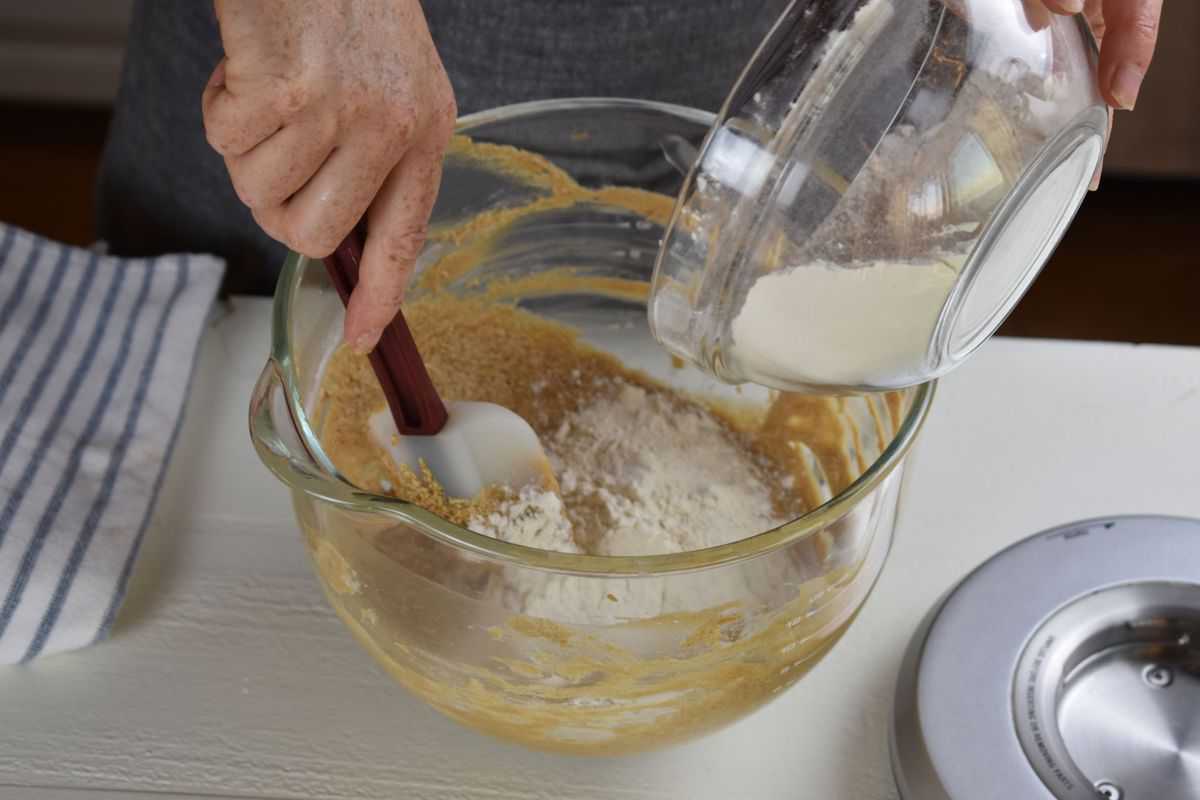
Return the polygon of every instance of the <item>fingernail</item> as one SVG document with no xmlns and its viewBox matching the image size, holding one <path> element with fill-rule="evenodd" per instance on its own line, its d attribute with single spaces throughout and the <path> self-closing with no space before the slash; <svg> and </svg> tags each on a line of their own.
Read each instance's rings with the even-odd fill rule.
<svg viewBox="0 0 1200 800">
<path fill-rule="evenodd" d="M 1074 14 L 1078 14 L 1083 12 L 1085 4 L 1085 0 L 1061 0 L 1060 5 L 1066 13 Z"/>
<path fill-rule="evenodd" d="M 378 340 L 378 334 L 365 333 L 358 336 L 352 343 L 352 348 L 358 355 L 368 355 L 374 348 Z"/>
<path fill-rule="evenodd" d="M 1116 71 L 1113 77 L 1111 85 L 1111 93 L 1121 109 L 1130 111 L 1134 108 L 1144 76 L 1143 72 L 1131 64 L 1122 64 Z"/>
<path fill-rule="evenodd" d="M 224 87 L 226 80 L 226 62 L 223 58 L 215 67 L 210 79 L 213 86 L 219 88 Z"/>
</svg>

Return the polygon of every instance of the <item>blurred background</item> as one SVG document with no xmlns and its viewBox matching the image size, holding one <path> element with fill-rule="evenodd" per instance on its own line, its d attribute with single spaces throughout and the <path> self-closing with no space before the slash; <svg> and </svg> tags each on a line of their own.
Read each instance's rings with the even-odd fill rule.
<svg viewBox="0 0 1200 800">
<path fill-rule="evenodd" d="M 1067 236 L 1033 288 L 1001 331 L 1009 335 L 1200 345 L 1200 47 L 1200 1 L 1176 0 L 1165 9 L 1157 59 L 1133 113 L 1119 113 L 1100 191 L 1090 194 Z M 0 215 L 0 219 L 61 241 L 84 245 L 93 242 L 93 184 L 108 122 L 108 106 L 116 90 L 131 0 L 0 0 Z"/>
</svg>

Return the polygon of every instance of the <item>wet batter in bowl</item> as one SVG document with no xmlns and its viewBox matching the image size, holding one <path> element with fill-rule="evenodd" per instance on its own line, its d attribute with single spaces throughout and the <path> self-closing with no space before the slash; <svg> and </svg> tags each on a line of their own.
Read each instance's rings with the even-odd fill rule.
<svg viewBox="0 0 1200 800">
<path fill-rule="evenodd" d="M 780 398 L 765 420 L 739 421 L 734 415 L 683 395 L 625 367 L 614 358 L 579 341 L 573 330 L 506 304 L 442 294 L 414 302 L 405 312 L 435 385 L 446 400 L 480 400 L 508 406 L 528 420 L 541 438 L 560 484 L 560 493 L 531 486 L 517 493 L 500 487 L 475 498 L 448 498 L 433 477 L 395 464 L 369 435 L 368 419 L 386 404 L 367 360 L 344 349 L 334 356 L 323 385 L 324 442 L 337 467 L 357 486 L 402 498 L 475 531 L 519 544 L 572 553 L 635 555 L 686 551 L 728 543 L 779 525 L 805 511 L 803 486 L 813 479 L 794 449 L 771 446 L 794 433 L 778 430 L 789 418 L 787 398 Z"/>
</svg>

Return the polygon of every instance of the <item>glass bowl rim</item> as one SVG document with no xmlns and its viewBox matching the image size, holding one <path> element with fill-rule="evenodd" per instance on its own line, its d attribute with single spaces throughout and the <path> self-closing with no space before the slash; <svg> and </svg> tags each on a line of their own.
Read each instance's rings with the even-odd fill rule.
<svg viewBox="0 0 1200 800">
<path fill-rule="evenodd" d="M 269 469 L 290 488 L 353 511 L 384 515 L 406 524 L 454 548 L 480 557 L 548 572 L 596 577 L 645 576 L 704 570 L 756 557 L 812 535 L 847 515 L 896 468 L 912 446 L 927 417 L 936 389 L 936 381 L 905 390 L 914 392 L 912 404 L 887 447 L 854 482 L 825 503 L 784 524 L 731 543 L 687 552 L 640 556 L 611 556 L 554 552 L 501 541 L 454 524 L 414 504 L 356 488 L 335 470 L 308 421 L 290 347 L 291 312 L 302 276 L 313 259 L 289 251 L 277 284 L 272 306 L 271 357 L 267 367 L 281 383 L 287 408 L 302 445 L 324 473 L 299 482 L 296 473 L 259 451 Z M 468 133 L 479 126 L 543 113 L 594 109 L 655 111 L 710 127 L 717 117 L 705 111 L 672 104 L 623 98 L 572 98 L 512 104 L 464 116 L 457 122 L 456 133 Z"/>
</svg>

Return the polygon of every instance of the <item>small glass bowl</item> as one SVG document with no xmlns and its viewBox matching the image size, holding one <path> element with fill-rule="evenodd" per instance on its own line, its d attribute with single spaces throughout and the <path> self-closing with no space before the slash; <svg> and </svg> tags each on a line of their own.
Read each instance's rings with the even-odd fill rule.
<svg viewBox="0 0 1200 800">
<path fill-rule="evenodd" d="M 951 371 L 994 332 L 1037 275 L 1077 210 L 1104 150 L 1109 112 L 1097 90 L 1095 43 L 1083 19 L 1052 15 L 1036 0 L 823 0 L 791 3 L 745 71 L 694 162 L 659 254 L 649 309 L 654 337 L 677 355 L 730 383 L 750 382 L 790 391 L 874 391 L 914 385 Z"/>
<path fill-rule="evenodd" d="M 362 645 L 406 688 L 448 716 L 481 731 L 535 748 L 588 754 L 638 751 L 696 737 L 746 715 L 792 684 L 822 659 L 854 619 L 883 568 L 892 539 L 906 460 L 932 402 L 933 385 L 873 397 L 801 398 L 826 408 L 829 423 L 808 452 L 823 478 L 806 514 L 779 527 L 726 545 L 690 552 L 634 557 L 574 555 L 525 547 L 480 535 L 407 503 L 352 485 L 336 470 L 321 441 L 321 379 L 342 334 L 343 308 L 320 263 L 291 254 L 275 295 L 272 353 L 251 401 L 250 430 L 259 457 L 292 493 L 297 520 L 328 601 Z M 547 158 L 581 184 L 657 192 L 669 198 L 644 214 L 621 204 L 556 202 L 552 180 L 532 181 L 451 150 L 423 262 L 468 255 L 471 267 L 436 291 L 483 292 L 492 284 L 571 271 L 580 290 L 531 291 L 516 298 L 523 309 L 577 329 L 586 341 L 680 390 L 737 404 L 765 400 L 766 390 L 737 390 L 693 368 L 673 364 L 648 333 L 645 304 L 656 246 L 682 178 L 664 152 L 702 140 L 713 117 L 691 109 L 627 100 L 561 100 L 510 107 L 466 117 L 459 130 L 478 142 L 511 145 Z M 516 223 L 473 227 L 473 223 L 530 208 Z"/>
</svg>

